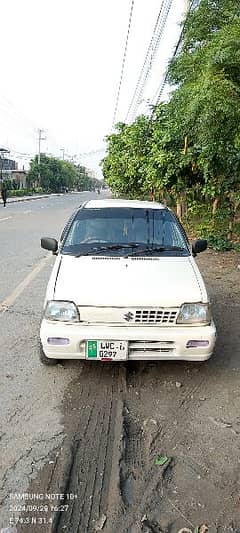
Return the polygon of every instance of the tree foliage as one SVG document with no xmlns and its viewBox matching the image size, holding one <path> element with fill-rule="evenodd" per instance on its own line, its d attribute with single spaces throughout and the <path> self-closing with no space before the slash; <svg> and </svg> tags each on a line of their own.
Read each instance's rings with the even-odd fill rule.
<svg viewBox="0 0 240 533">
<path fill-rule="evenodd" d="M 161 198 L 171 197 L 176 203 L 197 198 L 203 201 L 212 201 L 214 213 L 218 202 L 226 202 L 233 217 L 240 202 L 240 16 L 239 3 L 234 0 L 202 0 L 197 8 L 189 14 L 184 24 L 181 51 L 170 63 L 168 79 L 173 88 L 169 101 L 156 107 L 151 117 L 138 117 L 132 125 L 118 124 L 115 133 L 107 137 L 108 152 L 103 164 L 103 174 L 110 187 L 117 193 L 140 197 L 157 191 Z"/>
<path fill-rule="evenodd" d="M 151 123 L 147 117 L 142 116 L 137 118 L 133 125 L 128 125 L 120 123 L 116 125 L 117 133 L 109 135 L 107 139 L 109 150 L 108 156 L 103 161 L 103 172 L 108 178 L 107 180 L 110 187 L 120 193 L 135 197 L 141 195 L 145 187 L 146 173 L 151 145 Z"/>
<path fill-rule="evenodd" d="M 37 186 L 48 192 L 63 192 L 67 190 L 75 189 L 80 191 L 85 190 L 94 190 L 95 188 L 100 186 L 101 182 L 91 176 L 88 170 L 84 166 L 80 165 L 76 166 L 71 162 L 41 154 L 40 165 L 39 165 L 37 156 L 31 161 L 30 170 L 28 174 L 28 182 L 29 186 L 35 187 Z"/>
</svg>

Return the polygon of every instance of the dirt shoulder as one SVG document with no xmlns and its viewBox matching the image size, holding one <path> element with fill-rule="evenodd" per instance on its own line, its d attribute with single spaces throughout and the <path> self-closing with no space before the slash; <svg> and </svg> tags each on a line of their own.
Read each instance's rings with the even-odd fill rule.
<svg viewBox="0 0 240 533">
<path fill-rule="evenodd" d="M 43 525 L 35 525 L 34 532 L 43 531 L 78 533 L 91 533 L 102 530 L 106 533 L 161 533 L 177 533 L 183 526 L 193 531 L 202 524 L 208 524 L 210 533 L 240 532 L 240 465 L 239 458 L 240 436 L 240 316 L 240 256 L 236 252 L 216 253 L 210 250 L 198 257 L 197 261 L 210 293 L 218 332 L 218 338 L 215 353 L 207 363 L 179 363 L 161 362 L 118 365 L 64 362 L 65 371 L 74 367 L 74 377 L 63 402 L 63 420 L 65 439 L 63 445 L 55 454 L 28 489 L 29 493 L 65 494 L 60 503 L 66 507 L 60 509 L 57 505 L 51 510 L 47 501 L 48 511 L 43 515 L 54 520 Z M 26 523 L 16 527 L 19 533 L 33 531 L 32 526 Z"/>
</svg>

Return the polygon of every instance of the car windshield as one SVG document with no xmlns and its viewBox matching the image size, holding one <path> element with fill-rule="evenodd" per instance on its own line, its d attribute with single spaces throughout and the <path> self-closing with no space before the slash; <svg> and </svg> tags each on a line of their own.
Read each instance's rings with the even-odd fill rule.
<svg viewBox="0 0 240 533">
<path fill-rule="evenodd" d="M 80 209 L 73 221 L 63 241 L 61 251 L 62 254 L 78 255 L 92 254 L 131 255 L 145 254 L 149 256 L 151 252 L 155 255 L 189 255 L 188 243 L 182 228 L 173 214 L 167 209 L 121 208 L 102 208 L 92 209 L 84 208 Z"/>
</svg>

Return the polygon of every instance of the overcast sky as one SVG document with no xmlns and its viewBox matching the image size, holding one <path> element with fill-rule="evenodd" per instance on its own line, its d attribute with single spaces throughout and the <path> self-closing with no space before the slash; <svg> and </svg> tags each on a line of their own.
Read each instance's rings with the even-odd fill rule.
<svg viewBox="0 0 240 533">
<path fill-rule="evenodd" d="M 65 153 L 71 155 L 80 154 L 101 149 L 104 145 L 103 139 L 111 130 L 127 30 L 131 0 L 8 0 L 1 3 L 1 23 L 0 40 L 1 62 L 0 107 L 0 144 L 8 147 L 13 150 L 31 154 L 36 152 L 37 128 L 45 128 L 47 140 L 42 142 L 42 150 L 60 156 L 60 148 L 65 148 Z M 135 0 L 128 50 L 119 105 L 116 121 L 124 121 L 143 63 L 161 5 L 162 0 Z M 144 93 L 144 99 L 152 99 L 158 87 L 179 35 L 179 24 L 183 17 L 184 0 L 173 0 L 169 18 L 149 80 Z M 104 155 L 100 152 L 87 157 L 82 155 L 82 163 L 96 170 L 98 161 Z M 144 112 L 146 105 L 144 101 L 140 110 Z"/>
</svg>

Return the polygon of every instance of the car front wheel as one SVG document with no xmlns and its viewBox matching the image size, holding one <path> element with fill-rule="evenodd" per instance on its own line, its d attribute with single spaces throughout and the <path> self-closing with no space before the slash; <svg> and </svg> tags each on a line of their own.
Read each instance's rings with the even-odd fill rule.
<svg viewBox="0 0 240 533">
<path fill-rule="evenodd" d="M 39 344 L 39 354 L 41 363 L 48 366 L 53 366 L 57 364 L 58 363 L 58 359 L 50 358 L 47 357 L 44 352 L 41 342 Z"/>
</svg>

